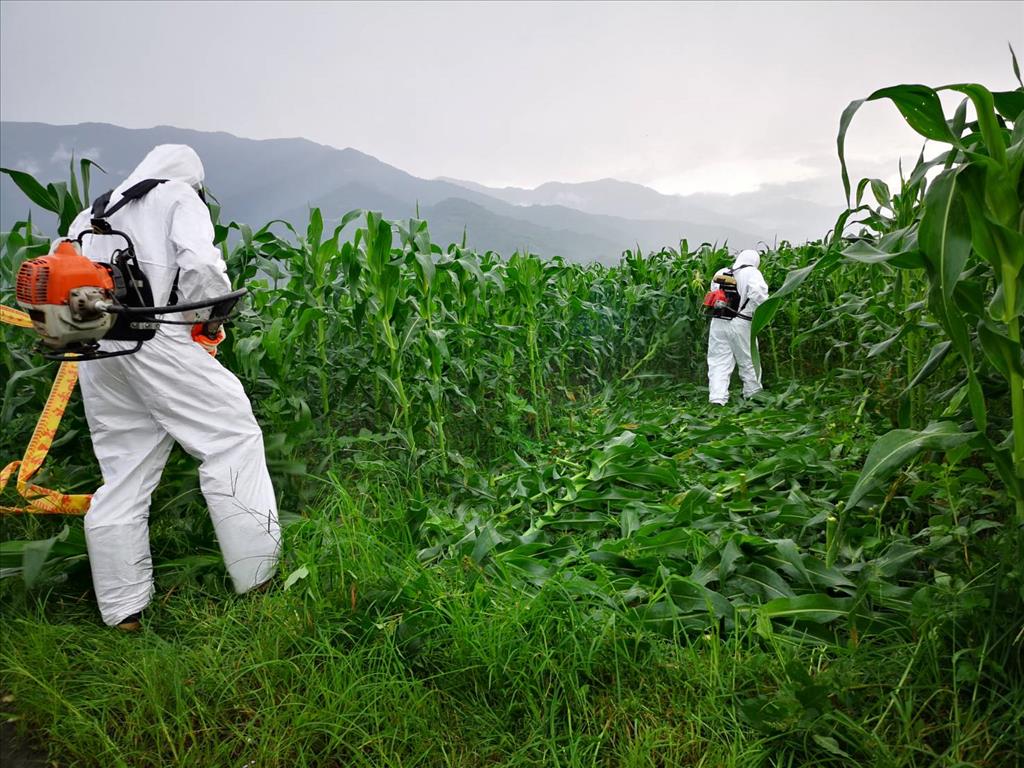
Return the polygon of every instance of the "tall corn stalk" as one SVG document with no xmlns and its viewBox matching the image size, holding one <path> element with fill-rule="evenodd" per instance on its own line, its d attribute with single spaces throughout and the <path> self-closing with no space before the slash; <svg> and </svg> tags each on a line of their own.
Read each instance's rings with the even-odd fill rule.
<svg viewBox="0 0 1024 768">
<path fill-rule="evenodd" d="M 1021 183 L 1024 158 L 1024 83 L 1014 91 L 992 92 L 979 84 L 954 84 L 935 89 L 920 85 L 902 85 L 882 89 L 848 106 L 841 117 L 838 146 L 844 184 L 849 197 L 850 188 L 844 153 L 845 137 L 852 118 L 865 101 L 890 100 L 919 135 L 950 147 L 920 168 L 921 175 L 933 169 L 938 172 L 925 195 L 923 215 L 894 237 L 881 238 L 876 246 L 857 245 L 856 255 L 904 268 L 923 268 L 929 282 L 928 307 L 964 364 L 968 404 L 981 441 L 1015 501 L 1017 521 L 1024 524 L 1024 358 L 1021 346 L 1020 319 L 1024 312 L 1024 290 L 1021 285 L 1024 266 L 1024 207 Z M 978 370 L 985 365 L 1007 382 L 1011 414 L 1010 451 L 1001 448 L 999 438 L 988 434 L 989 417 Z M 951 119 L 946 118 L 938 93 L 957 92 L 967 96 Z M 1014 72 L 1021 83 L 1018 64 L 1013 56 Z M 972 107 L 976 118 L 968 121 L 968 106 Z"/>
</svg>

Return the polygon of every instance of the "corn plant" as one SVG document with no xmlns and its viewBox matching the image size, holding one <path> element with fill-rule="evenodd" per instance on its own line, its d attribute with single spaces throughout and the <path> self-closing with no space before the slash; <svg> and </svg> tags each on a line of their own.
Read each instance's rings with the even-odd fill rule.
<svg viewBox="0 0 1024 768">
<path fill-rule="evenodd" d="M 0 168 L 0 173 L 7 174 L 29 200 L 43 210 L 56 214 L 58 218 L 57 234 L 61 237 L 66 236 L 71 224 L 76 216 L 89 205 L 91 170 L 94 167 L 105 173 L 102 168 L 90 159 L 82 158 L 79 162 L 79 170 L 76 174 L 75 159 L 73 155 L 70 160 L 69 179 L 66 183 L 61 181 L 49 183 L 45 187 L 30 174 L 25 172 L 6 168 Z"/>
<path fill-rule="evenodd" d="M 1024 199 L 1021 189 L 1021 174 L 1024 167 L 1024 89 L 994 93 L 979 84 L 955 84 L 934 89 L 921 85 L 902 85 L 878 90 L 865 99 L 852 102 L 842 114 L 838 142 L 844 184 L 849 197 L 850 187 L 843 149 L 846 133 L 856 112 L 865 101 L 890 100 L 919 135 L 951 147 L 917 169 L 915 178 L 933 169 L 938 171 L 924 195 L 922 214 L 881 236 L 875 244 L 854 243 L 845 254 L 887 263 L 902 269 L 922 269 L 928 280 L 927 307 L 948 338 L 945 349 L 953 348 L 962 361 L 966 378 L 959 398 L 966 399 L 981 444 L 991 456 L 1010 494 L 1016 499 L 1018 522 L 1024 522 L 1024 360 L 1021 346 L 1020 319 L 1024 311 L 1024 290 L 1021 275 L 1024 264 Z M 1011 416 L 1004 449 L 1001 437 L 989 436 L 989 407 L 981 383 L 982 372 L 998 375 L 1006 384 Z M 946 117 L 938 94 L 951 91 L 967 96 L 951 118 Z M 865 468 L 874 472 L 892 468 L 890 461 Z M 943 347 L 936 347 L 925 364 L 931 366 Z M 887 230 L 886 223 L 868 219 L 868 225 Z M 974 111 L 974 120 L 967 119 L 969 105 Z M 1016 57 L 1012 63 L 1020 81 Z"/>
</svg>

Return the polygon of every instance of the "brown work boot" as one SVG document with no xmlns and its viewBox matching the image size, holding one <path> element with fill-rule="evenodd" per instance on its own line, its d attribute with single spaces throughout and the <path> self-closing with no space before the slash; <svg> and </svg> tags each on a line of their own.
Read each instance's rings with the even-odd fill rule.
<svg viewBox="0 0 1024 768">
<path fill-rule="evenodd" d="M 141 630 L 141 614 L 137 612 L 127 617 L 117 624 L 116 628 L 124 632 L 135 632 Z"/>
</svg>

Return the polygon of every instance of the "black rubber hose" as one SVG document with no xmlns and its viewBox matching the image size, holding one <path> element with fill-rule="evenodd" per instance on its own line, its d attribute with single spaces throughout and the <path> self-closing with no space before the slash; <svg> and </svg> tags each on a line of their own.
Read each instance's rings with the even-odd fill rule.
<svg viewBox="0 0 1024 768">
<path fill-rule="evenodd" d="M 243 288 L 223 295 L 202 301 L 158 307 L 128 307 L 117 305 L 110 306 L 105 310 L 113 314 L 130 315 L 140 315 L 145 316 L 159 314 L 167 314 L 211 307 L 226 301 L 239 299 L 247 293 L 247 289 Z"/>
</svg>

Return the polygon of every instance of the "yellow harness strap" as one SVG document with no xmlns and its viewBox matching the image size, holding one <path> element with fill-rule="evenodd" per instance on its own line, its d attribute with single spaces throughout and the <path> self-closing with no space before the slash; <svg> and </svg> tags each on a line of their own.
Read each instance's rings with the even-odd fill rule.
<svg viewBox="0 0 1024 768">
<path fill-rule="evenodd" d="M 60 514 L 81 515 L 87 513 L 92 495 L 84 494 L 74 495 L 52 490 L 30 483 L 30 479 L 34 476 L 44 462 L 78 378 L 77 363 L 63 362 L 58 371 L 46 403 L 22 459 L 10 463 L 0 471 L 0 492 L 5 488 L 10 478 L 17 468 L 16 487 L 20 495 L 29 502 L 26 508 L 0 506 L 0 513 Z M 0 322 L 20 327 L 31 328 L 33 323 L 25 312 L 6 306 L 0 306 Z"/>
</svg>

